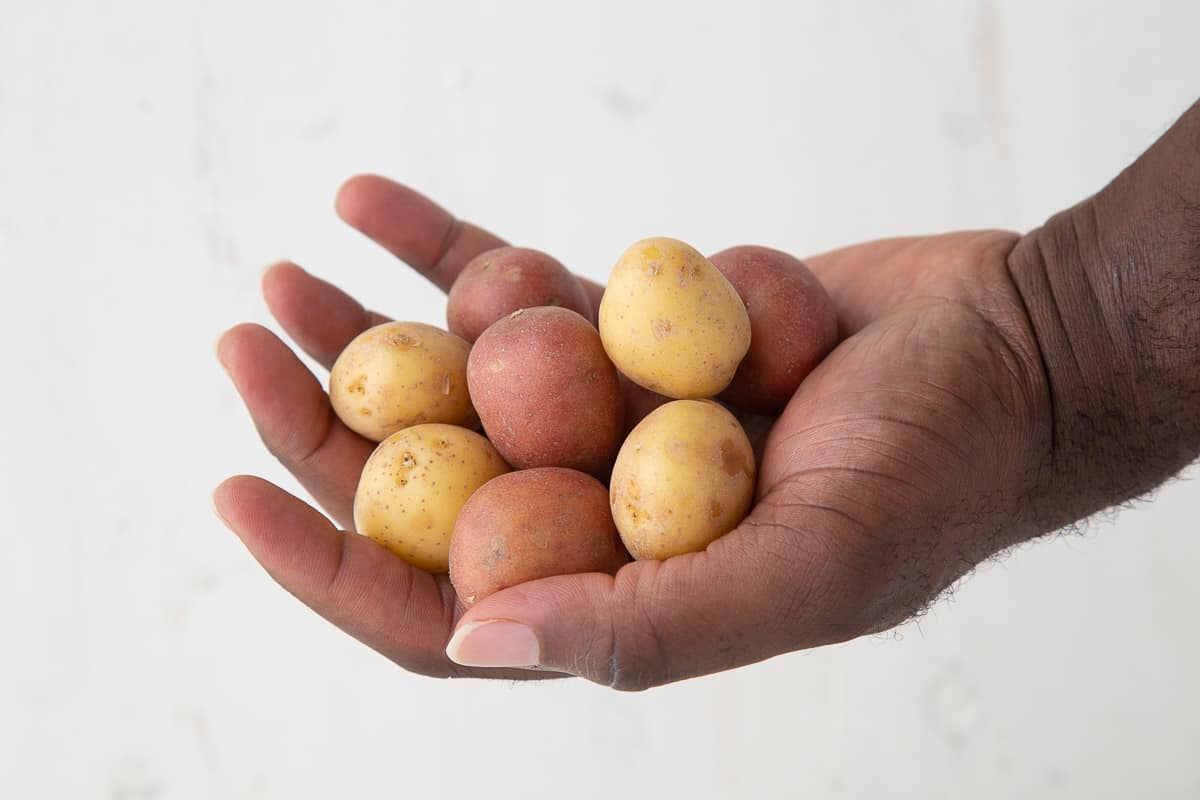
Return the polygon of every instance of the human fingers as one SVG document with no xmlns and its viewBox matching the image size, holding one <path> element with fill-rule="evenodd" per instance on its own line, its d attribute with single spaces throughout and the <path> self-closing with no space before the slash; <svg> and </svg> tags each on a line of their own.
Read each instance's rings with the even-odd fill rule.
<svg viewBox="0 0 1200 800">
<path fill-rule="evenodd" d="M 221 483 L 212 496 L 218 516 L 242 541 L 253 556 L 280 585 L 330 622 L 409 670 L 438 677 L 476 675 L 505 678 L 555 677 L 552 673 L 486 672 L 468 670 L 447 660 L 443 648 L 456 614 L 455 597 L 447 579 L 416 569 L 366 537 L 338 530 L 313 508 L 264 480 L 249 476 L 236 476 Z"/>
<path fill-rule="evenodd" d="M 272 333 L 261 326 L 247 323 L 236 326 L 224 334 L 218 342 L 217 354 L 243 400 L 266 447 L 301 483 L 338 523 L 348 528 L 353 526 L 352 506 L 358 476 L 375 445 L 347 428 L 334 414 L 322 386 L 290 349 Z"/>
<path fill-rule="evenodd" d="M 428 198 L 405 186 L 380 176 L 360 175 L 347 180 L 338 192 L 335 208 L 343 220 L 395 255 L 444 291 L 448 291 L 461 270 L 473 258 L 483 252 L 506 245 L 505 241 L 474 224 L 458 219 Z"/>
<path fill-rule="evenodd" d="M 360 175 L 347 180 L 339 191 L 335 207 L 343 220 L 382 246 L 445 291 L 449 290 L 457 276 L 471 259 L 484 252 L 507 244 L 503 239 L 471 223 L 459 220 L 432 200 L 410 188 L 380 176 Z M 604 292 L 602 285 L 578 275 L 595 310 Z"/>
<path fill-rule="evenodd" d="M 262 290 L 269 310 L 292 339 L 307 353 L 328 369 L 348 343 L 366 328 L 389 321 L 386 316 L 367 309 L 359 302 L 332 284 L 314 276 L 293 263 L 282 262 L 269 267 L 262 275 Z"/>
</svg>

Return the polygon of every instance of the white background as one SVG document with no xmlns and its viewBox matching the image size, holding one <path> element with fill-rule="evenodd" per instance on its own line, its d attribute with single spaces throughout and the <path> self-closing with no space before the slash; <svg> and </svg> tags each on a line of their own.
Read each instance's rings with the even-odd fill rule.
<svg viewBox="0 0 1200 800">
<path fill-rule="evenodd" d="M 979 570 L 922 620 L 896 632 L 633 696 L 574 681 L 525 686 L 412 677 L 323 622 L 275 586 L 209 511 L 209 490 L 228 473 L 253 472 L 300 491 L 259 446 L 248 418 L 211 353 L 216 334 L 238 320 L 268 321 L 257 290 L 259 268 L 286 256 L 398 317 L 442 322 L 438 293 L 334 218 L 331 201 L 341 180 L 358 171 L 383 172 L 420 188 L 456 212 L 599 278 L 626 244 L 650 233 L 680 236 L 707 252 L 748 240 L 807 254 L 865 238 L 982 226 L 1026 229 L 1097 189 L 1143 149 L 1200 93 L 1200 4 L 1181 2 L 602 3 L 370 2 L 79 3 L 0 0 L 0 341 L 6 370 L 0 432 L 0 497 L 5 515 L 0 604 L 0 797 L 16 798 L 640 797 L 1200 797 L 1200 545 L 1196 483 L 1179 481 L 1115 521 L 1027 547 Z"/>
</svg>

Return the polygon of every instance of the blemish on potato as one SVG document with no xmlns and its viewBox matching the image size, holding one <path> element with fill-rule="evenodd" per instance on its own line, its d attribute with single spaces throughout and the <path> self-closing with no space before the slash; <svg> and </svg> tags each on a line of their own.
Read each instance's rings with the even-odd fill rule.
<svg viewBox="0 0 1200 800">
<path fill-rule="evenodd" d="M 487 549 L 483 557 L 483 561 L 489 566 L 493 566 L 504 561 L 508 555 L 507 540 L 502 536 L 497 536 L 492 538 L 490 545 Z"/>
<path fill-rule="evenodd" d="M 656 339 L 661 340 L 672 334 L 672 324 L 669 319 L 661 318 L 656 318 L 651 323 L 651 329 L 653 334 Z"/>
<path fill-rule="evenodd" d="M 449 396 L 453 386 L 453 378 L 449 372 L 445 372 L 443 375 L 442 386 L 441 391 L 444 396 Z"/>
<path fill-rule="evenodd" d="M 733 441 L 728 438 L 721 441 L 720 450 L 723 471 L 730 476 L 736 475 L 739 471 L 751 476 L 752 471 L 746 461 L 744 456 L 738 449 Z"/>
<path fill-rule="evenodd" d="M 721 515 L 723 508 L 720 502 L 714 499 L 710 502 L 710 514 L 713 519 L 717 518 Z"/>
<path fill-rule="evenodd" d="M 407 333 L 395 333 L 388 338 L 388 343 L 397 348 L 403 350 L 408 350 L 422 345 L 420 337 Z"/>
<path fill-rule="evenodd" d="M 506 270 L 502 273 L 504 280 L 510 283 L 516 283 L 521 281 L 523 277 L 523 269 L 517 265 Z"/>
<path fill-rule="evenodd" d="M 492 361 L 489 365 L 490 370 L 494 373 L 500 372 L 504 370 L 506 365 L 504 361 L 500 359 L 497 359 Z"/>
</svg>

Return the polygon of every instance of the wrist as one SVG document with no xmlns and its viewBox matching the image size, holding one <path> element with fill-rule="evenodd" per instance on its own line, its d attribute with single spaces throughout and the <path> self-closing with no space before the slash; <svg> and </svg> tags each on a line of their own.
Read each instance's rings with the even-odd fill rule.
<svg viewBox="0 0 1200 800">
<path fill-rule="evenodd" d="M 1040 351 L 1050 395 L 1053 435 L 1036 501 L 1045 528 L 1055 528 L 1146 492 L 1191 462 L 1200 452 L 1200 108 L 1198 104 L 1147 152 L 1096 196 L 1051 218 L 1045 225 L 1022 238 L 1008 259 L 1009 273 L 1024 302 Z"/>
</svg>

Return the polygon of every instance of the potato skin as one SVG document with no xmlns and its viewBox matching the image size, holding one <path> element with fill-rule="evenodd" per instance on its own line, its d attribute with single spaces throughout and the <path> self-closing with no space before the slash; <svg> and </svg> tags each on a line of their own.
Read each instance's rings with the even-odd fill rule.
<svg viewBox="0 0 1200 800">
<path fill-rule="evenodd" d="M 488 481 L 509 471 L 509 467 L 484 437 L 462 427 L 437 423 L 416 425 L 402 430 L 385 439 L 370 456 L 361 475 L 353 506 L 355 528 L 414 566 L 433 573 L 447 573 L 451 533 L 462 506 L 477 489 Z"/>
<path fill-rule="evenodd" d="M 478 420 L 470 400 L 465 375 L 469 344 L 459 337 L 430 325 L 414 322 L 390 322 L 372 327 L 352 340 L 338 357 L 331 370 L 329 385 L 330 401 L 339 418 L 354 431 L 371 440 L 381 441 L 397 431 L 416 424 L 434 422 L 476 428 Z"/>
<path fill-rule="evenodd" d="M 681 241 L 662 237 L 642 240 L 629 247 L 614 266 L 599 308 L 599 328 L 606 352 L 620 371 L 634 382 L 654 392 L 674 398 L 704 398 L 716 395 L 727 386 L 750 345 L 751 331 L 746 309 L 733 286 L 703 255 Z"/>
<path fill-rule="evenodd" d="M 735 417 L 714 401 L 681 400 L 665 404 L 649 414 L 628 436 L 616 459 L 610 482 L 610 509 L 626 549 L 637 559 L 663 559 L 679 554 L 702 550 L 712 541 L 738 526 L 751 506 L 755 482 L 755 462 L 750 443 Z"/>
<path fill-rule="evenodd" d="M 782 251 L 756 246 L 737 246 L 715 254 L 709 259 L 728 279 L 745 303 L 752 332 L 750 348 L 729 385 L 721 395 L 722 399 L 743 410 L 759 413 L 777 413 L 783 409 L 802 381 L 837 344 L 838 324 L 833 303 L 817 278 L 800 260 Z"/>
<path fill-rule="evenodd" d="M 643 419 L 655 409 L 672 400 L 672 398 L 653 392 L 633 382 L 622 374 L 618 373 L 626 407 L 624 431 L 626 435 Z"/>
<path fill-rule="evenodd" d="M 456 523 L 450 545 L 450 579 L 463 602 L 468 606 L 495 592 L 520 583 L 549 576 L 590 572 L 614 573 L 628 560 L 609 512 L 607 490 L 599 481 L 581 472 L 562 468 L 538 468 L 504 474 L 483 485 L 464 505 Z"/>
<path fill-rule="evenodd" d="M 543 252 L 527 248 L 503 247 L 488 251 L 472 259 L 458 276 L 449 293 L 446 313 L 449 330 L 472 344 L 492 323 L 519 309 L 546 306 L 558 306 L 574 311 L 590 321 L 594 320 L 592 304 L 579 280 L 557 260 Z"/>
<path fill-rule="evenodd" d="M 488 328 L 473 346 L 468 360 L 467 377 L 470 392 L 487 435 L 506 460 L 519 469 L 546 466 L 562 466 L 589 472 L 601 470 L 616 450 L 623 432 L 624 406 L 616 370 L 607 357 L 596 329 L 581 316 L 564 308 L 540 307 L 517 311 Z"/>
</svg>

